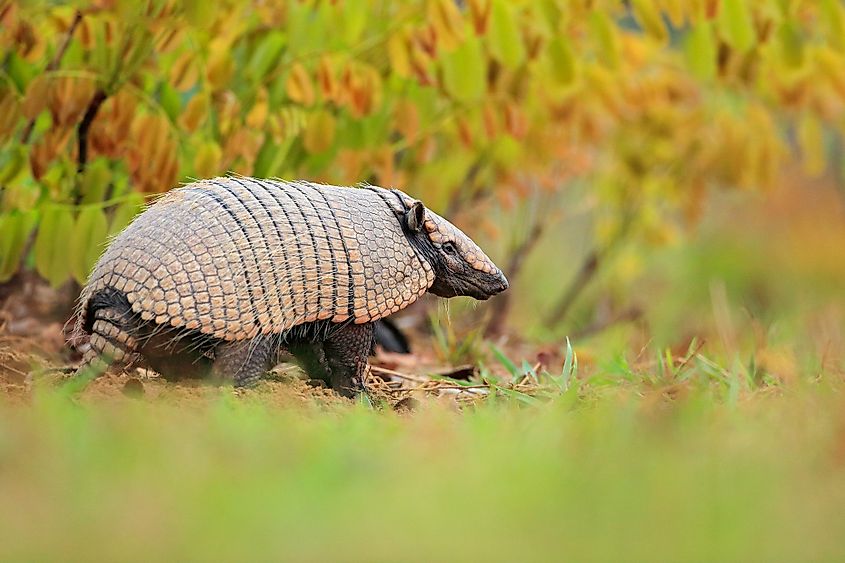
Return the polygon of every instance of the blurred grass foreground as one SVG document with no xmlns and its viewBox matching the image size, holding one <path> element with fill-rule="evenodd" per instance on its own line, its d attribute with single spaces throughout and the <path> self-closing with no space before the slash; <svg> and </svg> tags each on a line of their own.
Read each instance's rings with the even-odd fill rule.
<svg viewBox="0 0 845 563">
<path fill-rule="evenodd" d="M 845 290 L 845 4 L 837 0 L 446 0 L 390 1 L 0 0 L 0 560 L 352 560 L 845 561 Z M 380 354 L 373 362 L 414 390 L 419 405 L 412 413 L 343 400 L 286 372 L 237 397 L 230 387 L 165 383 L 149 373 L 103 376 L 85 389 L 51 384 L 47 372 L 80 359 L 64 342 L 63 324 L 102 247 L 150 200 L 182 182 L 229 173 L 402 188 L 470 233 L 506 271 L 512 289 L 482 305 L 422 300 L 396 321 L 412 340 L 413 356 Z"/>
</svg>

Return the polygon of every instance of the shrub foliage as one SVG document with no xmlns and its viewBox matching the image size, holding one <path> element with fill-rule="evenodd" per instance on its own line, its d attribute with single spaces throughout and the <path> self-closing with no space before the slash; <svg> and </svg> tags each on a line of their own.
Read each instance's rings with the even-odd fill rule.
<svg viewBox="0 0 845 563">
<path fill-rule="evenodd" d="M 763 189 L 772 184 L 791 143 L 796 143 L 806 172 L 818 175 L 827 167 L 826 142 L 842 132 L 845 97 L 845 7 L 836 0 L 671 0 L 409 1 L 365 0 L 252 2 L 244 0 L 92 0 L 88 2 L 0 1 L 0 282 L 29 266 L 57 286 L 72 277 L 82 283 L 108 236 L 123 228 L 147 198 L 184 181 L 231 172 L 257 176 L 302 177 L 336 183 L 368 182 L 401 187 L 452 213 L 467 205 L 518 205 L 536 192 L 553 195 L 579 179 L 589 180 L 598 215 L 596 236 L 606 242 L 626 232 L 659 245 L 695 218 L 710 187 Z"/>
</svg>

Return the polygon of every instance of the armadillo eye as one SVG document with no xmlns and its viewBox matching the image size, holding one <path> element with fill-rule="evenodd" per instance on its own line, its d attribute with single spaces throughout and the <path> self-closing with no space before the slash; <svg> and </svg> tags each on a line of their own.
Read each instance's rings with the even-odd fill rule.
<svg viewBox="0 0 845 563">
<path fill-rule="evenodd" d="M 449 241 L 448 241 L 444 243 L 443 243 L 441 249 L 447 254 L 453 255 L 457 253 L 456 249 L 453 243 Z"/>
</svg>

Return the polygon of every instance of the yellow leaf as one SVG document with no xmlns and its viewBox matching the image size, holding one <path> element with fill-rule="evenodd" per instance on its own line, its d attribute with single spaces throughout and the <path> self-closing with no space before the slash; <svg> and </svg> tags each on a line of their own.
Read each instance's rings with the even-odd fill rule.
<svg viewBox="0 0 845 563">
<path fill-rule="evenodd" d="M 323 152 L 329 149 L 333 144 L 335 133 L 335 118 L 331 113 L 325 110 L 319 110 L 310 116 L 303 137 L 303 145 L 307 152 L 311 154 L 315 154 Z"/>
<path fill-rule="evenodd" d="M 197 177 L 202 178 L 211 178 L 221 172 L 222 156 L 222 151 L 219 145 L 213 141 L 205 141 L 199 148 L 196 153 L 193 163 L 194 172 Z"/>
<path fill-rule="evenodd" d="M 312 80 L 306 69 L 299 63 L 294 63 L 286 81 L 286 93 L 290 99 L 305 106 L 311 106 L 315 100 L 315 94 Z"/>
<path fill-rule="evenodd" d="M 687 11 L 690 8 L 688 0 L 662 0 L 661 4 L 661 8 L 666 14 L 674 27 L 679 29 L 684 27 L 687 17 Z"/>
<path fill-rule="evenodd" d="M 388 40 L 387 47 L 387 52 L 392 71 L 397 75 L 403 77 L 409 77 L 411 74 L 411 66 L 407 38 L 403 32 L 393 34 Z"/>
<path fill-rule="evenodd" d="M 462 41 L 464 34 L 464 22 L 455 2 L 452 0 L 429 0 L 428 5 L 428 21 L 431 22 L 436 33 L 438 44 L 446 50 L 451 50 L 457 47 Z"/>
<path fill-rule="evenodd" d="M 822 47 L 815 51 L 815 60 L 818 66 L 819 74 L 825 78 L 831 85 L 841 100 L 845 101 L 845 57 L 828 47 Z"/>
<path fill-rule="evenodd" d="M 253 106 L 248 113 L 246 117 L 246 125 L 253 129 L 262 129 L 267 118 L 269 108 L 268 105 L 268 94 L 266 88 L 260 88 L 257 94 L 255 102 Z"/>
<path fill-rule="evenodd" d="M 210 48 L 209 58 L 206 65 L 206 78 L 214 90 L 220 90 L 227 86 L 234 72 L 234 66 L 228 46 L 222 41 L 212 41 Z"/>
</svg>

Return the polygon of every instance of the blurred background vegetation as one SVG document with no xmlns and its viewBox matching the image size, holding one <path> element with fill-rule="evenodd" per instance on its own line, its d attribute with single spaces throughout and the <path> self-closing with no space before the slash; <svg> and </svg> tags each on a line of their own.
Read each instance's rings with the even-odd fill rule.
<svg viewBox="0 0 845 563">
<path fill-rule="evenodd" d="M 0 499 L 0 555 L 13 560 L 36 560 L 77 553 L 84 559 L 277 559 L 384 560 L 573 558 L 577 560 L 841 560 L 845 446 L 842 381 L 845 370 L 845 4 L 838 0 L 279 0 L 94 0 L 88 1 L 0 0 L 0 421 Z M 405 190 L 470 233 L 507 272 L 512 289 L 486 303 L 424 301 L 404 312 L 400 326 L 417 328 L 412 359 L 387 358 L 413 382 L 432 365 L 475 364 L 471 388 L 488 399 L 455 413 L 453 403 L 427 402 L 412 417 L 343 403 L 294 381 L 265 383 L 258 393 L 234 400 L 226 389 L 100 378 L 83 395 L 41 388 L 26 347 L 69 364 L 61 328 L 81 284 L 107 241 L 151 199 L 185 181 L 228 173 L 351 184 L 367 182 Z"/>
<path fill-rule="evenodd" d="M 366 182 L 403 188 L 483 241 L 511 279 L 513 290 L 482 309 L 455 316 L 485 323 L 487 335 L 515 334 L 552 342 L 564 334 L 588 336 L 631 322 L 668 346 L 715 329 L 724 340 L 733 308 L 764 333 L 780 314 L 804 307 L 806 298 L 823 308 L 840 288 L 843 271 L 841 134 L 845 125 L 845 7 L 836 0 L 563 1 L 435 0 L 396 3 L 367 0 L 266 2 L 173 0 L 62 2 L 4 0 L 0 6 L 0 281 L 8 283 L 24 271 L 35 271 L 53 286 L 83 282 L 109 235 L 122 229 L 148 198 L 189 180 L 232 172 L 263 177 L 304 178 L 340 184 Z M 841 299 L 816 322 L 842 326 Z"/>
</svg>

